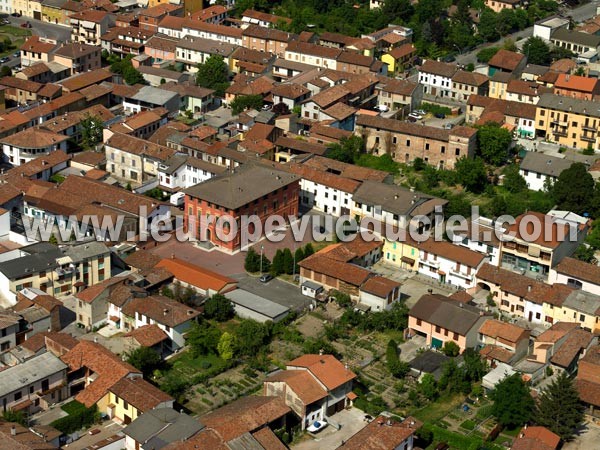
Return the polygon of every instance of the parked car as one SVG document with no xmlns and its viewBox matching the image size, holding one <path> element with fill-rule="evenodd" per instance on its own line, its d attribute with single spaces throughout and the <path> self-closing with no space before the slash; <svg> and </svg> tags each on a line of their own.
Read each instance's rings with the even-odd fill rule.
<svg viewBox="0 0 600 450">
<path fill-rule="evenodd" d="M 13 56 L 15 58 L 20 58 L 21 55 L 19 51 L 18 51 L 14 53 Z"/>
<path fill-rule="evenodd" d="M 307 427 L 307 431 L 313 433 L 319 432 L 320 431 L 325 428 L 328 424 L 326 420 L 322 419 L 323 420 L 313 422 L 312 424 Z"/>
<path fill-rule="evenodd" d="M 382 112 L 386 112 L 389 111 L 389 107 L 388 106 L 384 104 L 379 104 L 381 105 L 376 105 L 374 108 L 374 110 Z"/>
<path fill-rule="evenodd" d="M 410 119 L 420 120 L 423 119 L 423 116 L 415 112 L 411 112 L 408 116 L 409 120 Z"/>
<path fill-rule="evenodd" d="M 445 119 L 446 115 L 443 113 L 435 113 L 434 116 L 439 119 Z"/>
<path fill-rule="evenodd" d="M 30 22 L 28 22 L 30 21 L 26 22 L 22 24 L 21 23 L 21 27 L 26 28 L 32 28 L 32 26 Z"/>
<path fill-rule="evenodd" d="M 17 12 L 15 12 L 11 14 L 11 16 L 16 17 L 21 17 L 21 14 Z"/>
<path fill-rule="evenodd" d="M 260 282 L 262 283 L 266 283 L 272 280 L 273 278 L 273 276 L 269 274 L 263 274 L 259 279 Z"/>
<path fill-rule="evenodd" d="M 428 113 L 425 110 L 421 109 L 413 111 L 413 113 L 419 114 L 420 115 L 424 116 Z"/>
<path fill-rule="evenodd" d="M 0 19 L 0 24 L 5 25 L 7 25 L 11 23 L 8 19 L 4 18 L 1 21 Z"/>
<path fill-rule="evenodd" d="M 11 59 L 8 57 L 3 57 L 1 58 L 0 59 L 0 63 L 5 63 L 9 61 Z"/>
<path fill-rule="evenodd" d="M 455 126 L 454 125 L 453 123 L 447 123 L 444 125 L 444 129 L 450 130 L 451 129 Z"/>
</svg>

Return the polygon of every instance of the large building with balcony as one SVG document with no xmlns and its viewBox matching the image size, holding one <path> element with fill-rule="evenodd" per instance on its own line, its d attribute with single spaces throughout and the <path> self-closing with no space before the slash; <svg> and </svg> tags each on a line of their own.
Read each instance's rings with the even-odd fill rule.
<svg viewBox="0 0 600 450">
<path fill-rule="evenodd" d="M 66 152 L 68 136 L 63 135 L 39 128 L 30 127 L 18 133 L 10 135 L 0 139 L 0 144 L 2 145 L 3 161 L 15 166 L 19 166 L 28 163 L 34 159 L 48 155 L 53 152 L 59 150 Z"/>
<path fill-rule="evenodd" d="M 590 147 L 596 151 L 600 150 L 600 137 L 598 131 L 600 127 L 600 110 L 597 102 L 576 98 L 566 97 L 548 93 L 541 95 L 536 107 L 535 127 L 537 136 L 564 146 L 583 149 Z"/>
<path fill-rule="evenodd" d="M 573 222 L 560 218 L 535 212 L 528 212 L 517 217 L 514 223 L 507 228 L 501 240 L 500 255 L 500 264 L 502 268 L 519 272 L 523 275 L 543 281 L 547 279 L 551 268 L 558 264 L 563 258 L 570 256 L 583 241 L 586 235 L 588 226 L 584 224 Z"/>
<path fill-rule="evenodd" d="M 110 26 L 114 24 L 113 16 L 104 11 L 94 10 L 90 9 L 76 13 L 70 16 L 71 38 L 73 42 L 101 46 L 101 36 L 107 32 Z"/>
</svg>

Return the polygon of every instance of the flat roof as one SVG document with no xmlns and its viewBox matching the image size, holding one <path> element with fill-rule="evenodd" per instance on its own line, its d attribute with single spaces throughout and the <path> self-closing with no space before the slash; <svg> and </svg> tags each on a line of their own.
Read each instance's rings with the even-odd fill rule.
<svg viewBox="0 0 600 450">
<path fill-rule="evenodd" d="M 33 383 L 46 378 L 61 371 L 66 369 L 68 366 L 52 353 L 46 352 L 39 356 L 30 359 L 20 364 L 8 368 L 1 372 L 0 381 L 0 398 L 21 389 Z"/>
<path fill-rule="evenodd" d="M 225 295 L 230 301 L 237 305 L 251 310 L 270 318 L 275 318 L 280 316 L 289 312 L 289 308 L 271 301 L 265 298 L 244 290 L 242 289 L 237 289 L 226 294 Z"/>
</svg>

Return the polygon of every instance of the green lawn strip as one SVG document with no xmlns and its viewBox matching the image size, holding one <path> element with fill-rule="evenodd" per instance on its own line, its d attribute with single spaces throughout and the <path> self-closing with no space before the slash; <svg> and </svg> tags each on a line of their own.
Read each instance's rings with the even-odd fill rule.
<svg viewBox="0 0 600 450">
<path fill-rule="evenodd" d="M 456 396 L 443 397 L 421 409 L 412 411 L 410 414 L 423 422 L 427 422 L 434 423 L 443 418 L 458 407 L 462 402 L 464 395 L 454 395 Z"/>
</svg>

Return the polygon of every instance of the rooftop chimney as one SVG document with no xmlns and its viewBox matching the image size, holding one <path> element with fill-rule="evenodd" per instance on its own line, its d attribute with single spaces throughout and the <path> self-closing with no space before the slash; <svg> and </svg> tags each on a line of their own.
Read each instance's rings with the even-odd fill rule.
<svg viewBox="0 0 600 450">
<path fill-rule="evenodd" d="M 322 356 L 324 352 L 323 349 L 320 349 L 319 351 L 319 355 Z"/>
<path fill-rule="evenodd" d="M 530 292 L 531 292 L 532 288 L 532 286 L 530 285 L 527 286 L 527 291 Z"/>
<path fill-rule="evenodd" d="M 166 316 L 169 310 L 168 309 L 164 309 L 163 312 L 164 316 Z"/>
</svg>

